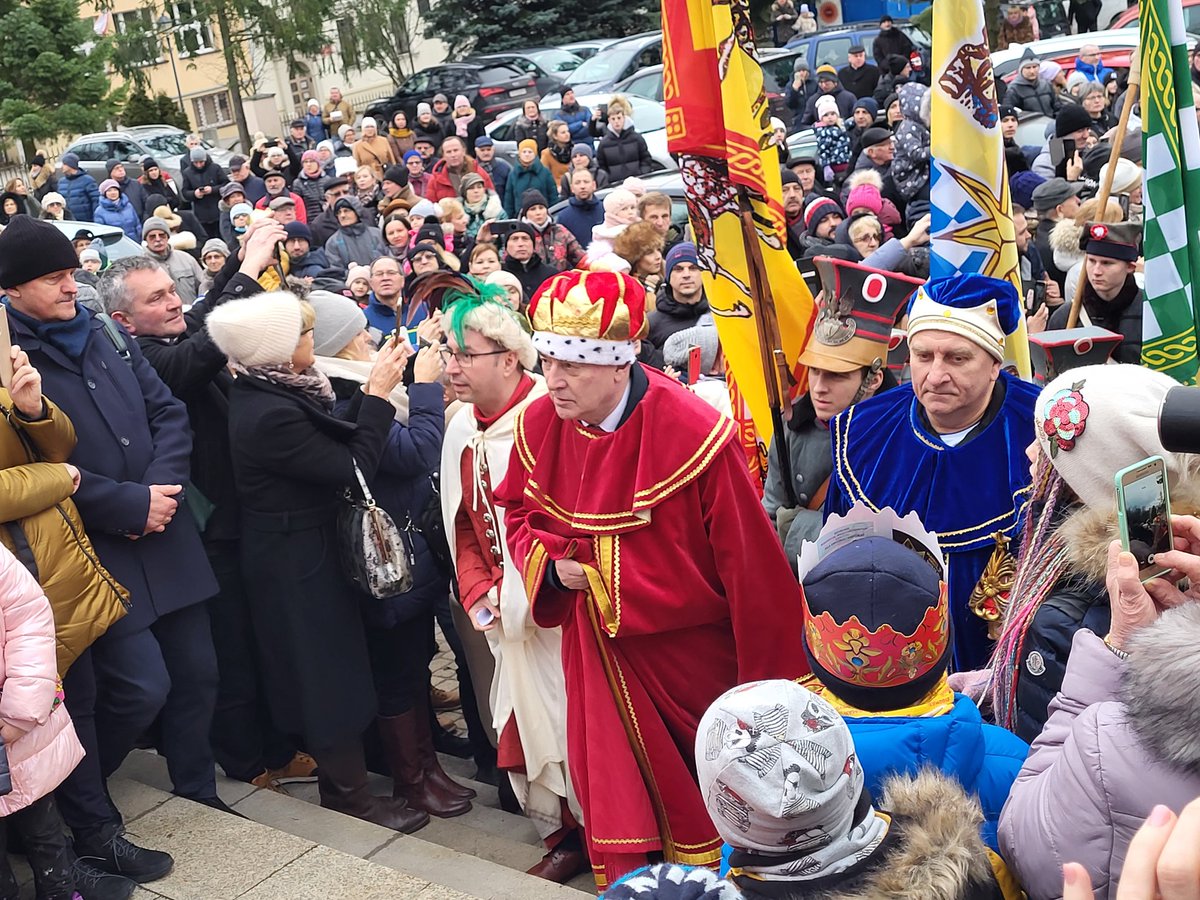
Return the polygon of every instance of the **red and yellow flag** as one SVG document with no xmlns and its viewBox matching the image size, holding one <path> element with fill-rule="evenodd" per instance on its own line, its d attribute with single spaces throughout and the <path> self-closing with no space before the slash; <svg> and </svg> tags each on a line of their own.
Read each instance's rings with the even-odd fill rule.
<svg viewBox="0 0 1200 900">
<path fill-rule="evenodd" d="M 747 0 L 663 0 L 664 90 L 669 150 L 678 154 L 707 297 L 715 319 L 724 353 L 762 440 L 769 442 L 773 429 L 767 379 L 776 377 L 765 364 L 758 320 L 772 296 L 783 353 L 795 380 L 802 380 L 797 360 L 810 332 L 814 311 L 813 299 L 787 250 L 778 152 L 771 142 L 770 117 L 761 69 L 754 55 L 753 32 Z M 749 246 L 741 217 L 741 197 L 748 199 L 757 247 Z M 763 281 L 769 288 L 769 296 L 757 290 L 751 267 L 751 255 L 761 255 Z M 783 384 L 778 394 L 787 397 L 788 385 Z"/>
</svg>

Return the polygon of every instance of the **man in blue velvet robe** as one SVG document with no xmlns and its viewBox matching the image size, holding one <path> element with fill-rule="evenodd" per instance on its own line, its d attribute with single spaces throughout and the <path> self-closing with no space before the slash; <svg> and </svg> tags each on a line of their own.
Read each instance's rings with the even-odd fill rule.
<svg viewBox="0 0 1200 900">
<path fill-rule="evenodd" d="M 938 537 L 949 564 L 949 596 L 954 635 L 954 666 L 958 671 L 983 667 L 992 650 L 984 613 L 997 614 L 990 598 L 971 606 L 972 595 L 989 561 L 1001 562 L 996 535 L 1014 539 L 1010 550 L 1015 556 L 1017 531 L 1030 492 L 1030 472 L 1024 449 L 1033 442 L 1034 405 L 1039 389 L 1002 371 L 1005 339 L 1020 324 L 1019 296 L 1010 283 L 978 274 L 932 281 L 917 291 L 909 305 L 908 339 L 912 382 L 857 404 L 836 417 L 831 424 L 834 471 L 825 505 L 825 514 L 844 513 L 859 500 L 876 509 L 890 507 L 902 515 L 914 510 Z"/>
</svg>

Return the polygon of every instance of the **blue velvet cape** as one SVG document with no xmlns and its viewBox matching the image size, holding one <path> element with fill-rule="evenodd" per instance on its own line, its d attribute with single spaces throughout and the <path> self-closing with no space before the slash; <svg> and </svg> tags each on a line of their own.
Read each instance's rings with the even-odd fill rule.
<svg viewBox="0 0 1200 900">
<path fill-rule="evenodd" d="M 991 535 L 1000 530 L 1015 540 L 1009 551 L 1016 553 L 1015 537 L 1030 491 L 1029 465 L 1024 450 L 1034 439 L 1034 407 L 1039 388 L 1002 373 L 1006 394 L 997 414 L 978 434 L 954 448 L 947 445 L 924 424 L 910 383 L 863 401 L 835 417 L 830 426 L 834 467 L 824 509 L 825 515 L 846 513 L 857 500 L 874 509 L 891 507 L 902 515 L 915 510 L 927 528 L 937 533 L 949 565 L 949 596 L 954 634 L 954 669 L 965 670 L 983 667 L 991 651 L 986 624 L 968 609 L 968 599 L 996 545 Z"/>
</svg>

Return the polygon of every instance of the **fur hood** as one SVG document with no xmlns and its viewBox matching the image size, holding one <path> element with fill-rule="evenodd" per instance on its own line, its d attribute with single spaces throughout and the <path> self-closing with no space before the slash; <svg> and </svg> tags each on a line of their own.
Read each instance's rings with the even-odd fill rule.
<svg viewBox="0 0 1200 900">
<path fill-rule="evenodd" d="M 799 881 L 791 900 L 958 900 L 1000 896 L 988 851 L 979 834 L 983 818 L 978 800 L 969 797 L 957 783 L 934 770 L 926 769 L 915 776 L 896 776 L 885 782 L 883 800 L 876 808 L 891 815 L 895 841 L 885 840 L 881 864 L 832 889 L 816 892 Z"/>
<path fill-rule="evenodd" d="M 1165 611 L 1157 621 L 1136 633 L 1130 643 L 1130 655 L 1124 687 L 1125 716 L 1140 740 L 1156 757 L 1182 769 L 1192 776 L 1200 775 L 1200 705 L 1196 699 L 1200 694 L 1200 668 L 1195 665 L 1196 648 L 1200 645 L 1200 604 L 1189 603 L 1174 609 Z"/>
<path fill-rule="evenodd" d="M 1049 235 L 1048 242 L 1053 251 L 1054 264 L 1063 271 L 1067 271 L 1077 262 L 1081 261 L 1085 255 L 1079 248 L 1079 243 L 1083 233 L 1083 226 L 1075 224 L 1073 219 L 1064 219 L 1055 224 Z"/>
<path fill-rule="evenodd" d="M 1056 529 L 1056 535 L 1063 539 L 1067 548 L 1068 567 L 1072 574 L 1083 577 L 1092 582 L 1103 584 L 1106 578 L 1108 545 L 1113 540 L 1119 539 L 1115 504 L 1110 510 L 1099 510 L 1088 507 L 1081 507 L 1068 515 Z M 1171 491 L 1171 512 L 1176 515 L 1200 515 L 1200 487 L 1190 475 Z"/>
</svg>

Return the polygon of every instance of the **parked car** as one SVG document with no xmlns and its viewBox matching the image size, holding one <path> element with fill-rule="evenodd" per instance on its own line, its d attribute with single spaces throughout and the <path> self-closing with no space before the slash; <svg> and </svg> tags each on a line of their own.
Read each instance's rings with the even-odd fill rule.
<svg viewBox="0 0 1200 900">
<path fill-rule="evenodd" d="M 874 42 L 879 33 L 878 20 L 847 23 L 839 26 L 824 28 L 813 34 L 798 36 L 787 43 L 786 50 L 803 49 L 806 53 L 805 58 L 814 74 L 818 66 L 828 64 L 840 69 L 847 64 L 849 47 L 858 43 L 864 47 L 868 61 L 874 63 Z M 928 70 L 932 39 L 927 33 L 907 20 L 896 20 L 893 26 L 907 35 L 921 56 L 923 65 Z M 780 73 L 786 79 L 790 79 L 792 72 Z"/>
<path fill-rule="evenodd" d="M 761 52 L 761 60 L 764 82 L 764 89 L 767 95 L 771 115 L 779 118 L 790 126 L 793 117 L 791 110 L 787 108 L 784 97 L 786 85 L 791 76 L 794 60 L 803 53 L 803 49 L 788 50 L 784 49 L 770 49 Z M 664 103 L 663 65 L 645 67 L 613 86 L 612 92 L 639 97 Z M 782 82 L 779 76 L 786 68 Z"/>
<path fill-rule="evenodd" d="M 570 52 L 584 60 L 589 59 L 600 51 L 613 43 L 619 39 L 604 38 L 606 39 L 596 39 L 586 40 L 560 45 L 560 49 Z"/>
<path fill-rule="evenodd" d="M 110 263 L 121 259 L 145 254 L 143 247 L 128 237 L 120 227 L 87 222 L 50 220 L 52 224 L 68 239 L 72 239 L 82 228 L 90 231 L 96 239 L 103 243 L 103 252 Z"/>
<path fill-rule="evenodd" d="M 547 47 L 522 51 L 536 62 L 546 71 L 559 77 L 564 78 L 577 68 L 583 62 L 586 57 L 564 48 L 554 47 Z"/>
<path fill-rule="evenodd" d="M 663 170 L 676 170 L 677 165 L 667 149 L 665 107 L 661 103 L 632 95 L 629 99 L 633 109 L 632 120 L 638 131 L 645 139 L 650 153 L 658 167 Z M 520 114 L 520 110 L 513 110 L 502 114 L 485 129 L 495 142 L 496 154 L 515 166 L 517 154 L 517 144 L 512 135 L 512 124 Z M 593 95 L 578 95 L 577 100 L 583 107 L 593 109 L 607 103 L 611 95 L 605 93 Z M 560 102 L 558 97 L 543 99 L 540 109 L 547 120 L 553 119 Z"/>
<path fill-rule="evenodd" d="M 672 201 L 671 221 L 682 231 L 688 224 L 688 215 L 682 178 L 678 171 L 670 171 L 641 177 L 648 192 L 655 191 L 666 194 Z M 568 205 L 569 200 L 565 200 L 550 206 L 552 216 Z M 596 196 L 602 200 L 615 186 L 611 186 L 597 191 Z"/>
<path fill-rule="evenodd" d="M 1185 30 L 1192 32 L 1200 32 L 1200 0 L 1182 0 L 1183 16 Z M 1115 15 L 1108 27 L 1113 30 L 1132 26 L 1137 28 L 1140 6 L 1135 4 Z"/>
<path fill-rule="evenodd" d="M 516 51 L 507 53 L 498 53 L 472 56 L 463 60 L 464 64 L 503 65 L 533 77 L 537 86 L 538 96 L 560 92 L 565 75 L 552 72 L 536 59 L 531 52 Z M 567 56 L 568 74 L 583 61 L 569 53 L 563 55 Z"/>
<path fill-rule="evenodd" d="M 429 102 L 436 93 L 445 93 L 451 100 L 460 93 L 468 98 L 485 124 L 506 110 L 519 108 L 525 99 L 539 95 L 537 83 L 531 75 L 502 64 L 461 62 L 430 67 L 418 71 L 407 78 L 392 97 L 370 104 L 364 113 L 382 122 L 390 122 L 395 111 L 403 109 L 411 121 L 415 118 L 418 102 Z"/>
<path fill-rule="evenodd" d="M 1084 44 L 1093 43 L 1100 49 L 1103 64 L 1111 68 L 1130 68 L 1132 55 L 1139 45 L 1139 30 L 1135 27 L 1073 35 L 1062 35 L 1031 42 L 1025 45 L 1014 44 L 1003 50 L 992 52 L 992 58 L 994 77 L 1010 82 L 1018 73 L 1020 60 L 1028 47 L 1042 61 L 1051 60 L 1060 64 L 1068 74 L 1073 70 L 1080 49 Z"/>
<path fill-rule="evenodd" d="M 133 126 L 120 131 L 101 132 L 81 135 L 63 152 L 74 152 L 80 157 L 81 168 L 100 182 L 107 177 L 106 161 L 115 158 L 124 163 L 129 177 L 135 179 L 142 174 L 141 160 L 147 156 L 152 156 L 176 183 L 180 177 L 180 158 L 189 151 L 185 142 L 186 132 L 169 125 Z M 233 153 L 201 141 L 213 161 L 226 168 Z"/>
<path fill-rule="evenodd" d="M 613 86 L 643 68 L 662 64 L 662 32 L 650 32 L 616 41 L 587 60 L 566 78 L 566 84 L 570 86 L 579 94 L 593 94 L 611 91 Z"/>
</svg>

